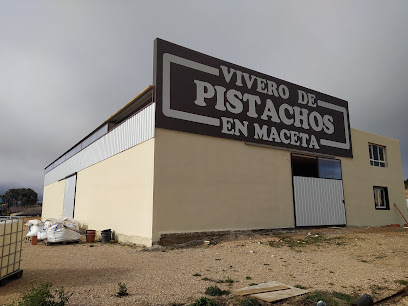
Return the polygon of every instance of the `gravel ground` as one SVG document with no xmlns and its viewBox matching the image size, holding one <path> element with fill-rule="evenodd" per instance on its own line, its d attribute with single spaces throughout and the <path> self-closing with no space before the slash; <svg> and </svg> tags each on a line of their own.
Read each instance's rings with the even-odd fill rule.
<svg viewBox="0 0 408 306">
<path fill-rule="evenodd" d="M 46 246 L 41 243 L 33 247 L 29 242 L 24 242 L 22 267 L 25 273 L 21 279 L 15 280 L 0 288 L 0 303 L 6 304 L 15 301 L 29 288 L 31 283 L 52 282 L 54 289 L 63 286 L 65 290 L 73 292 L 70 305 L 168 305 L 172 303 L 190 303 L 203 295 L 206 288 L 215 284 L 214 280 L 233 279 L 234 283 L 218 283 L 219 288 L 232 290 L 247 286 L 252 283 L 275 281 L 290 285 L 300 285 L 312 290 L 327 290 L 360 295 L 367 292 L 377 300 L 392 294 L 404 287 L 401 283 L 408 280 L 408 260 L 407 251 L 408 233 L 407 229 L 383 228 L 327 228 L 272 232 L 265 234 L 232 234 L 215 245 L 202 245 L 194 247 L 179 249 L 164 248 L 153 251 L 143 251 L 139 248 L 117 244 L 86 243 Z M 126 284 L 130 295 L 122 298 L 114 296 L 118 289 L 118 282 Z M 297 300 L 286 302 L 292 306 Z M 312 243 L 315 236 L 319 243 Z M 212 280 L 201 280 L 206 277 Z"/>
</svg>

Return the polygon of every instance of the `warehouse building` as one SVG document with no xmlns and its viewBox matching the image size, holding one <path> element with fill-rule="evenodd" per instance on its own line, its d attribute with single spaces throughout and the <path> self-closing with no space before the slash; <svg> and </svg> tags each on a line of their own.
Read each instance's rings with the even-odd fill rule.
<svg viewBox="0 0 408 306">
<path fill-rule="evenodd" d="M 99 230 L 111 228 L 119 241 L 135 243 L 150 246 L 169 234 L 336 225 L 373 226 L 404 223 L 394 204 L 406 215 L 404 187 L 399 141 L 350 128 L 348 106 L 346 101 L 306 88 L 157 39 L 155 43 L 154 84 L 146 89 L 82 140 L 45 168 L 42 219 L 61 215 L 73 217 L 85 228 Z"/>
</svg>

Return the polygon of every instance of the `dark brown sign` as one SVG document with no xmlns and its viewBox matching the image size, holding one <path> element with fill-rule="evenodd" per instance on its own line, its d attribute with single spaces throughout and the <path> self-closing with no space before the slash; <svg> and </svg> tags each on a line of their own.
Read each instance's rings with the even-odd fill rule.
<svg viewBox="0 0 408 306">
<path fill-rule="evenodd" d="M 303 151 L 347 157 L 352 157 L 352 152 L 348 108 L 348 103 L 343 100 L 239 66 L 156 38 L 155 47 L 154 83 L 156 90 L 156 127 L 237 140 Z"/>
</svg>

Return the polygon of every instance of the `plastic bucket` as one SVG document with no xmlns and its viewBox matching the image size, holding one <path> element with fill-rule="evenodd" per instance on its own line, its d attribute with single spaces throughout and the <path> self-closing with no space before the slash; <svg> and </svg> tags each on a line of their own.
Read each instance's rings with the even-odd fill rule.
<svg viewBox="0 0 408 306">
<path fill-rule="evenodd" d="M 96 231 L 94 230 L 87 230 L 86 233 L 86 239 L 87 243 L 94 243 L 95 239 Z"/>
<path fill-rule="evenodd" d="M 109 229 L 101 231 L 102 241 L 102 243 L 109 243 L 111 239 L 111 235 L 112 235 L 111 229 Z"/>
</svg>

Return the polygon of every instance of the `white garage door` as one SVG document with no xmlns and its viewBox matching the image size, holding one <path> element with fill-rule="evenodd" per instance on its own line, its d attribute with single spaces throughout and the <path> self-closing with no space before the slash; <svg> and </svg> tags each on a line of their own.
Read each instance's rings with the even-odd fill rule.
<svg viewBox="0 0 408 306">
<path fill-rule="evenodd" d="M 295 207 L 296 226 L 312 226 L 335 225 L 346 225 L 346 220 L 343 189 L 343 184 L 342 180 L 316 178 L 312 177 L 307 177 L 293 176 L 293 180 Z"/>
<path fill-rule="evenodd" d="M 64 201 L 63 206 L 63 216 L 69 217 L 73 218 L 74 214 L 75 197 L 76 189 L 76 174 L 66 178 L 65 185 Z"/>
</svg>

